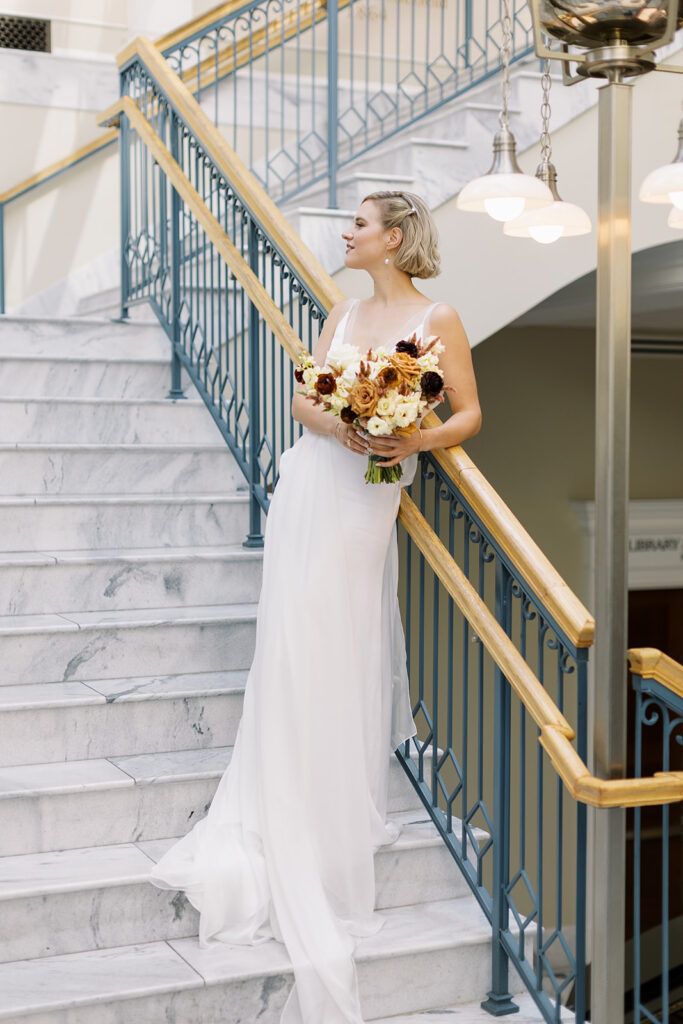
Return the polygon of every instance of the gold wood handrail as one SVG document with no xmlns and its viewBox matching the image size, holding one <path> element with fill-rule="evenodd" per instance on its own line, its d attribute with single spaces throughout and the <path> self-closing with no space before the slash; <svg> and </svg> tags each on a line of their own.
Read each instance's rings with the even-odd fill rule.
<svg viewBox="0 0 683 1024">
<path fill-rule="evenodd" d="M 0 193 L 0 204 L 3 204 L 19 196 L 64 170 L 111 144 L 117 138 L 117 133 L 114 129 L 81 147 L 68 156 L 52 163 L 40 171 L 32 175 L 3 193 Z"/>
<path fill-rule="evenodd" d="M 540 742 L 572 797 L 581 802 L 602 808 L 660 804 L 683 800 L 683 772 L 655 773 L 654 777 L 604 780 L 592 775 L 572 745 L 574 731 L 517 649 L 406 492 L 402 490 L 399 517 L 432 569 L 462 612 L 540 729 Z"/>
<path fill-rule="evenodd" d="M 122 113 L 128 117 L 129 121 L 179 194 L 184 200 L 203 229 L 272 330 L 293 361 L 304 348 L 302 342 L 237 249 L 138 107 L 130 97 L 124 96 L 101 115 L 101 123 L 109 123 L 119 118 Z"/>
<path fill-rule="evenodd" d="M 640 676 L 653 679 L 665 686 L 678 696 L 683 698 L 683 666 L 667 655 L 657 649 L 651 648 L 636 648 L 628 650 L 628 658 L 631 672 Z"/>
</svg>

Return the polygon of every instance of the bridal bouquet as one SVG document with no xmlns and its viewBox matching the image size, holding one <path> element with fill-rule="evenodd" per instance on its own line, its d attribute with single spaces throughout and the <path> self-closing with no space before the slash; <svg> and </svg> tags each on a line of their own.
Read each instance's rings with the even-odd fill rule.
<svg viewBox="0 0 683 1024">
<path fill-rule="evenodd" d="M 353 345 L 341 345 L 328 355 L 324 369 L 317 366 L 309 353 L 301 352 L 295 378 L 303 386 L 299 393 L 311 399 L 345 423 L 355 425 L 373 436 L 407 436 L 416 430 L 420 418 L 434 405 L 444 400 L 444 381 L 438 370 L 438 356 L 445 349 L 438 337 L 432 336 L 420 342 L 415 333 L 410 339 L 399 341 L 393 349 L 380 348 L 370 349 L 364 357 Z M 377 465 L 377 460 L 385 457 L 372 453 L 369 458 L 365 480 L 371 483 L 400 481 L 403 471 L 400 463 L 390 467 Z"/>
</svg>

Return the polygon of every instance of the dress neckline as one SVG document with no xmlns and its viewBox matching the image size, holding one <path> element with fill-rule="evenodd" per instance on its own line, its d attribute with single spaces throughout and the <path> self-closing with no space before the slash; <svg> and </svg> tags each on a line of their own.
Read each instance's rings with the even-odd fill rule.
<svg viewBox="0 0 683 1024">
<path fill-rule="evenodd" d="M 383 347 L 394 347 L 398 342 L 406 337 L 406 329 L 412 325 L 413 321 L 417 321 L 416 328 L 423 325 L 429 313 L 438 303 L 438 301 L 427 306 L 423 307 L 405 321 L 401 327 L 400 332 L 395 338 L 387 342 L 382 343 Z M 356 298 L 347 312 L 341 339 L 341 343 L 352 344 L 347 341 L 349 333 L 349 327 L 353 322 L 354 324 L 361 300 Z M 351 345 L 359 351 L 362 350 L 356 345 Z"/>
</svg>

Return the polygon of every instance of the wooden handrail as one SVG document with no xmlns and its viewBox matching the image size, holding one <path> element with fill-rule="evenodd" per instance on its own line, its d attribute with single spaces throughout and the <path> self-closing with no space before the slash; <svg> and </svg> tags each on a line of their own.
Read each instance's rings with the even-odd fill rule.
<svg viewBox="0 0 683 1024">
<path fill-rule="evenodd" d="M 628 651 L 628 658 L 631 672 L 645 678 L 651 678 L 665 686 L 678 696 L 683 698 L 683 666 L 672 658 L 657 649 L 651 648 L 633 648 Z"/>
<path fill-rule="evenodd" d="M 80 147 L 68 156 L 52 163 L 40 171 L 32 175 L 3 193 L 0 193 L 0 204 L 4 204 L 37 186 L 47 180 L 113 143 L 117 138 L 117 130 L 111 130 L 92 141 Z"/>
<path fill-rule="evenodd" d="M 540 742 L 572 797 L 576 800 L 599 808 L 653 805 L 683 800 L 683 772 L 655 773 L 654 777 L 603 780 L 592 775 L 572 744 L 574 732 L 529 666 L 426 520 L 406 492 L 402 490 L 399 517 L 436 575 L 467 619 L 540 730 Z"/>
</svg>

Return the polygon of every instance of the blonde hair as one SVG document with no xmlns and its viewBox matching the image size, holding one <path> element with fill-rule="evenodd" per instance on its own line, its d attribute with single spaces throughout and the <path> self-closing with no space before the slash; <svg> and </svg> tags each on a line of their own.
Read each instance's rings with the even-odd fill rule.
<svg viewBox="0 0 683 1024">
<path fill-rule="evenodd" d="M 440 256 L 438 250 L 438 232 L 429 208 L 422 198 L 411 192 L 377 191 L 366 196 L 362 202 L 371 200 L 378 205 L 382 225 L 385 231 L 397 226 L 401 229 L 403 237 L 394 255 L 394 266 L 411 277 L 426 278 L 437 276 L 440 272 Z"/>
</svg>

